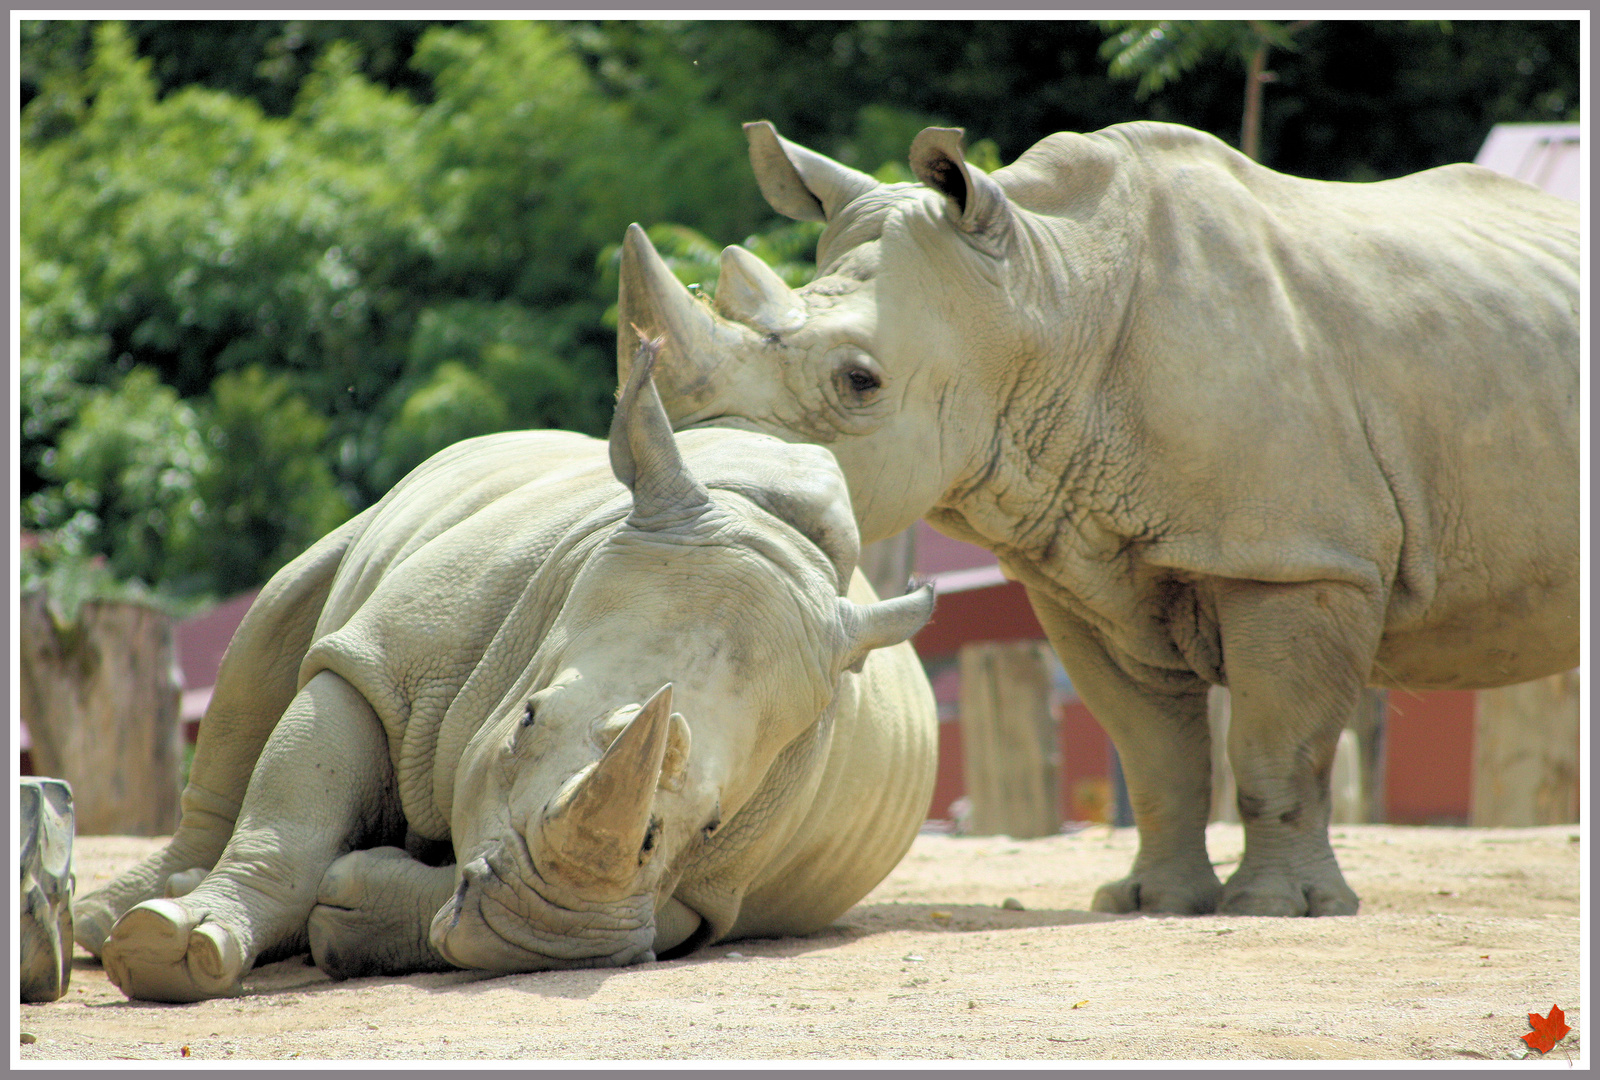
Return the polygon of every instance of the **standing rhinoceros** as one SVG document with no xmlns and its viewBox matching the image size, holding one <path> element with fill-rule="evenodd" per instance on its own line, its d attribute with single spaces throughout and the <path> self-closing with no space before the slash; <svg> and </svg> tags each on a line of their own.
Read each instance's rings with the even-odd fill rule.
<svg viewBox="0 0 1600 1080">
<path fill-rule="evenodd" d="M 252 964 L 306 950 L 333 975 L 392 973 L 452 966 L 508 972 L 631 964 L 733 936 L 805 933 L 826 925 L 873 887 L 903 855 L 923 818 L 932 789 L 937 722 L 924 674 L 905 641 L 931 614 L 931 589 L 878 603 L 854 568 L 858 545 L 843 480 L 830 456 L 750 433 L 706 430 L 674 440 L 645 363 L 639 363 L 620 400 L 608 443 L 560 431 L 507 433 L 462 442 L 427 461 L 374 506 L 317 544 L 268 583 L 230 644 L 201 733 L 180 827 L 169 846 L 77 906 L 76 934 L 129 997 L 181 1001 L 234 993 Z"/>
<path fill-rule="evenodd" d="M 1358 906 L 1327 841 L 1329 771 L 1337 739 L 1364 686 L 1481 688 L 1544 676 L 1579 660 L 1577 207 L 1480 168 L 1459 164 L 1376 184 L 1314 182 L 1274 173 L 1196 130 L 1148 122 L 1049 137 L 992 177 L 964 162 L 957 129 L 927 128 L 912 143 L 911 166 L 923 184 L 885 184 L 780 138 L 765 122 L 746 126 L 756 176 L 770 204 L 792 218 L 824 220 L 815 281 L 794 292 L 742 248 L 725 249 L 714 309 L 697 302 L 671 277 L 636 225 L 624 244 L 619 362 L 625 371 L 635 325 L 673 334 L 657 382 L 675 427 L 737 426 L 830 447 L 846 473 L 863 541 L 886 537 L 924 516 L 943 533 L 990 548 L 1020 582 L 1075 685 L 1120 750 L 1141 838 L 1130 875 L 1097 891 L 1095 909 L 1290 915 L 1354 913 Z M 1247 847 L 1224 889 L 1204 848 L 1210 788 L 1206 690 L 1213 683 L 1233 691 L 1229 746 Z"/>
</svg>

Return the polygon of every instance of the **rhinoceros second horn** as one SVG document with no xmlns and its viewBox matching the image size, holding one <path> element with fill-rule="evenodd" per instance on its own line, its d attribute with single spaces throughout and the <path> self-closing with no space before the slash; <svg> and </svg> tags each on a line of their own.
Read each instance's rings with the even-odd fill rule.
<svg viewBox="0 0 1600 1080">
<path fill-rule="evenodd" d="M 796 329 L 806 321 L 804 305 L 794 292 L 765 262 L 740 246 L 729 246 L 722 251 L 715 303 L 716 310 L 726 317 L 752 326 L 766 333 L 781 333 Z"/>
<path fill-rule="evenodd" d="M 553 857 L 563 870 L 608 881 L 631 883 L 643 858 L 642 849 L 650 827 L 654 797 L 661 776 L 670 727 L 672 684 L 668 682 L 649 699 L 588 773 L 555 797 L 544 814 L 543 837 Z"/>
</svg>

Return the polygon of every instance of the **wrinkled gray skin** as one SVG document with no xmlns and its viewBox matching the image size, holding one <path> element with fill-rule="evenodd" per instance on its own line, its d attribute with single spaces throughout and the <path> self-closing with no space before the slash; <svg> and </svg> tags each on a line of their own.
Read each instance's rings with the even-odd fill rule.
<svg viewBox="0 0 1600 1080">
<path fill-rule="evenodd" d="M 609 443 L 566 432 L 513 432 L 462 442 L 424 463 L 378 503 L 289 565 L 266 586 L 229 647 L 202 730 L 179 829 L 169 847 L 77 905 L 76 934 L 129 997 L 179 1002 L 234 993 L 252 964 L 306 950 L 336 977 L 458 967 L 508 972 L 635 963 L 732 936 L 806 933 L 828 924 L 881 880 L 910 845 L 932 794 L 937 722 L 925 676 L 905 641 L 931 614 L 930 589 L 879 603 L 854 569 L 858 545 L 842 478 L 829 455 L 749 433 L 705 430 L 674 439 L 642 362 L 622 394 Z"/>
<path fill-rule="evenodd" d="M 885 185 L 785 140 L 761 122 L 747 126 L 756 176 L 771 205 L 793 218 L 825 220 L 815 281 L 793 292 L 740 247 L 726 249 L 714 307 L 697 302 L 673 280 L 637 226 L 624 244 L 619 357 L 625 370 L 636 326 L 673 335 L 657 380 L 674 427 L 735 426 L 828 446 L 844 468 L 864 542 L 884 538 L 923 516 L 942 533 L 992 549 L 1028 596 L 1075 686 L 1120 749 L 1141 847 L 1129 876 L 1097 891 L 1095 909 L 1289 915 L 1354 913 L 1358 906 L 1327 841 L 1329 772 L 1338 736 L 1364 685 L 1420 689 L 1500 686 L 1566 669 L 1579 662 L 1577 207 L 1476 166 L 1454 165 L 1371 185 L 1314 182 L 1273 173 L 1199 131 L 1148 122 L 1049 137 L 991 177 L 963 161 L 959 130 L 927 128 L 910 149 L 918 184 Z M 1224 888 L 1203 843 L 1210 791 L 1206 689 L 1218 683 L 1233 691 L 1229 749 L 1247 850 Z"/>
</svg>

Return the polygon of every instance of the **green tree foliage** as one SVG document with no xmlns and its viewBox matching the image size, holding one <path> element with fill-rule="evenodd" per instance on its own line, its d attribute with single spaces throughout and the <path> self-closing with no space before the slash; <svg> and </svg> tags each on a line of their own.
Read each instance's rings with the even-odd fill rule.
<svg viewBox="0 0 1600 1080">
<path fill-rule="evenodd" d="M 23 511 L 55 520 L 70 539 L 65 554 L 83 558 L 97 551 L 109 558 L 111 568 L 118 576 L 152 582 L 168 577 L 175 552 L 194 549 L 203 510 L 196 493 L 198 477 L 211 468 L 210 451 L 201 437 L 200 418 L 152 370 L 140 367 L 116 384 L 90 393 L 72 424 L 61 433 L 59 447 L 44 458 L 45 473 L 59 484 L 34 494 Z"/>
<path fill-rule="evenodd" d="M 1100 25 L 1115 35 L 1102 46 L 1101 55 L 1109 58 L 1108 72 L 1115 78 L 1138 78 L 1137 95 L 1143 100 L 1215 54 L 1229 55 L 1243 65 L 1246 72 L 1240 148 L 1250 158 L 1259 158 L 1260 117 L 1263 83 L 1277 79 L 1265 66 L 1270 49 L 1293 50 L 1295 34 L 1313 24 L 1309 21 L 1287 23 L 1264 20 L 1106 20 Z"/>
<path fill-rule="evenodd" d="M 615 249 L 629 221 L 642 222 L 685 284 L 712 291 L 722 245 L 742 241 L 797 286 L 809 277 L 818 227 L 774 216 L 749 175 L 741 121 L 770 118 L 786 135 L 890 181 L 910 181 L 904 158 L 911 137 L 927 124 L 965 126 L 975 163 L 992 170 L 1053 130 L 1089 130 L 1141 116 L 1193 124 L 1232 138 L 1238 124 L 1238 67 L 1214 53 L 1141 100 L 1131 82 L 1107 79 L 1099 25 L 1072 21 L 598 21 L 552 22 L 33 20 L 21 24 L 21 463 L 23 528 L 44 538 L 27 555 L 25 573 L 150 583 L 170 596 L 225 593 L 260 581 L 321 532 L 372 501 L 425 456 L 460 438 L 508 427 L 562 426 L 602 434 L 614 391 Z M 1263 154 L 1274 167 L 1320 178 L 1374 178 L 1471 157 L 1494 121 L 1572 119 L 1579 103 L 1575 22 L 1330 22 L 1307 27 L 1272 57 L 1277 80 L 1262 109 Z"/>
<path fill-rule="evenodd" d="M 187 579 L 227 595 L 259 583 L 262 567 L 279 567 L 348 518 L 352 509 L 320 454 L 330 422 L 314 411 L 286 373 L 270 373 L 258 365 L 220 374 L 211 387 L 212 406 L 201 428 L 211 461 L 195 477 L 194 531 L 189 544 L 169 546 L 169 556 L 177 564 L 159 580 L 177 583 Z M 218 536 L 228 537 L 227 544 L 214 543 Z"/>
</svg>

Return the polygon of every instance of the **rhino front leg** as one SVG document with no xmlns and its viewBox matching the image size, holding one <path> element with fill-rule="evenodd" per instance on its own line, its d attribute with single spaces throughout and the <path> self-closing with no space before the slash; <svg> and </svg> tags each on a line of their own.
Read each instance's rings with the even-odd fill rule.
<svg viewBox="0 0 1600 1080">
<path fill-rule="evenodd" d="M 1231 914 L 1294 916 L 1356 914 L 1359 899 L 1344 880 L 1329 842 L 1330 774 L 1340 732 L 1353 714 L 1370 670 L 1380 631 L 1379 612 L 1364 590 L 1336 583 L 1285 584 L 1234 582 L 1217 589 L 1217 603 L 1232 704 L 1228 751 L 1238 788 L 1238 806 L 1246 840 L 1244 857 L 1224 889 L 1219 911 Z"/>
<path fill-rule="evenodd" d="M 453 969 L 430 943 L 429 932 L 434 915 L 450 900 L 456 885 L 455 865 L 430 866 L 413 858 L 408 852 L 394 846 L 352 851 L 334 861 L 323 877 L 308 924 L 310 951 L 318 967 L 337 979 Z"/>
<path fill-rule="evenodd" d="M 114 924 L 102 956 L 108 976 L 130 998 L 164 1001 L 191 1001 L 237 993 L 241 978 L 256 962 L 291 955 L 307 947 L 306 925 L 325 871 L 339 855 L 366 840 L 393 835 L 402 826 L 383 726 L 367 701 L 341 677 L 324 670 L 298 693 L 269 739 L 249 783 L 236 827 L 213 870 L 191 891 L 177 898 L 150 899 L 131 908 Z"/>
<path fill-rule="evenodd" d="M 1140 911 L 1191 914 L 1214 911 L 1222 887 L 1207 854 L 1204 836 L 1210 808 L 1210 737 L 1206 709 L 1206 684 L 1196 677 L 1152 672 L 1162 683 L 1136 681 L 1110 655 L 1097 634 L 1088 625 L 1042 597 L 1030 594 L 1034 609 L 1082 699 L 1113 740 L 1119 751 L 1139 834 L 1140 848 L 1128 876 L 1098 888 L 1091 903 L 1092 910 L 1121 913 Z"/>
</svg>

